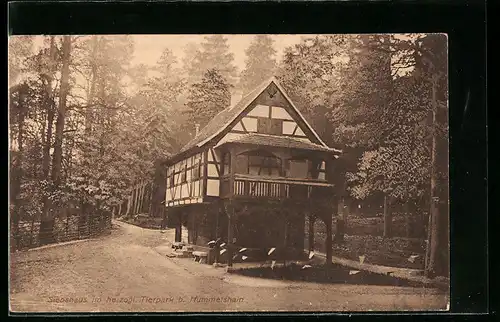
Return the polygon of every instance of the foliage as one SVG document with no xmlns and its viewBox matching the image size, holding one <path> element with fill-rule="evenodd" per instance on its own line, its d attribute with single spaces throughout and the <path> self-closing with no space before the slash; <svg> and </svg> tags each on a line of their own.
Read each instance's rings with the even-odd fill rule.
<svg viewBox="0 0 500 322">
<path fill-rule="evenodd" d="M 17 80 L 21 73 L 27 61 L 26 58 L 30 56 L 33 46 L 33 36 L 10 36 L 8 43 L 9 60 L 8 64 L 9 83 L 14 84 Z"/>
<path fill-rule="evenodd" d="M 206 36 L 199 49 L 191 47 L 187 49 L 193 53 L 193 58 L 189 65 L 185 66 L 193 82 L 198 82 L 204 75 L 207 70 L 212 69 L 218 70 L 219 74 L 225 78 L 230 84 L 234 84 L 236 81 L 237 71 L 234 65 L 234 54 L 230 52 L 227 38 L 222 35 L 212 35 L 210 36 Z"/>
<path fill-rule="evenodd" d="M 189 121 L 193 124 L 200 124 L 201 127 L 205 126 L 215 115 L 229 106 L 231 102 L 230 86 L 220 72 L 214 69 L 209 69 L 203 76 L 201 82 L 193 84 L 189 90 L 188 100 L 187 104 L 188 108 Z"/>
<path fill-rule="evenodd" d="M 274 75 L 276 67 L 276 51 L 273 46 L 273 39 L 267 35 L 256 35 L 249 47 L 245 51 L 246 56 L 247 56 L 245 69 L 241 72 L 239 88 L 245 93 L 250 91 L 260 84 L 260 83 Z"/>
</svg>

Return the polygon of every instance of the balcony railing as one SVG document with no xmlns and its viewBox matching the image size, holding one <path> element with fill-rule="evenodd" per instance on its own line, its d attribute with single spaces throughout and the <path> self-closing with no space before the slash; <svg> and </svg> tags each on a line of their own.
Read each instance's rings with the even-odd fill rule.
<svg viewBox="0 0 500 322">
<path fill-rule="evenodd" d="M 257 198 L 280 199 L 288 199 L 301 200 L 315 198 L 326 198 L 333 195 L 333 185 L 320 180 L 300 180 L 289 178 L 282 178 L 278 177 L 269 178 L 241 175 L 234 175 L 232 195 L 230 187 L 231 177 L 227 175 L 221 179 L 220 188 L 220 198 Z"/>
</svg>

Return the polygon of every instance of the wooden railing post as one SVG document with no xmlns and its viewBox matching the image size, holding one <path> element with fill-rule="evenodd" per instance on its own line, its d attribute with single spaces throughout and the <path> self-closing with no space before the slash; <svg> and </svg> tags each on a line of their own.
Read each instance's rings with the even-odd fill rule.
<svg viewBox="0 0 500 322">
<path fill-rule="evenodd" d="M 234 196 L 235 184 L 236 161 L 236 153 L 234 149 L 233 148 L 229 150 L 230 156 L 230 169 L 229 174 L 230 172 L 229 181 L 229 195 L 231 199 Z"/>
</svg>

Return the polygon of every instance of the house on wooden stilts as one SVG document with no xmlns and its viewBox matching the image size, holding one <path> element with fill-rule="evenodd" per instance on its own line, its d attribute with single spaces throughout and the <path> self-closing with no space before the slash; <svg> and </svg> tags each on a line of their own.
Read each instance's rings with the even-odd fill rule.
<svg viewBox="0 0 500 322">
<path fill-rule="evenodd" d="M 187 226 L 189 244 L 207 247 L 208 242 L 219 238 L 227 244 L 226 261 L 230 267 L 239 248 L 268 251 L 272 247 L 285 257 L 304 252 L 305 222 L 306 216 L 323 220 L 327 231 L 326 244 L 327 262 L 331 264 L 332 222 L 332 213 L 336 211 L 333 201 L 332 166 L 342 151 L 328 147 L 308 123 L 287 95 L 277 79 L 273 77 L 242 98 L 240 102 L 216 115 L 180 152 L 166 161 L 167 178 L 165 204 L 170 221 L 176 226 L 176 241 L 181 241 L 181 225 Z M 309 225 L 309 235 L 314 236 L 313 225 Z"/>
</svg>

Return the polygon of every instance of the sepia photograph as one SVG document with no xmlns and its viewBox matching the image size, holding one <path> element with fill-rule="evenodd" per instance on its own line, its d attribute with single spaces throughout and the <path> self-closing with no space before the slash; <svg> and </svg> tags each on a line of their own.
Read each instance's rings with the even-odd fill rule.
<svg viewBox="0 0 500 322">
<path fill-rule="evenodd" d="M 449 311 L 450 295 L 448 81 L 448 36 L 443 33 L 379 34 L 220 34 L 12 35 L 8 37 L 9 232 L 9 303 L 11 313 L 44 312 L 358 312 L 372 311 L 423 312 Z"/>
</svg>

